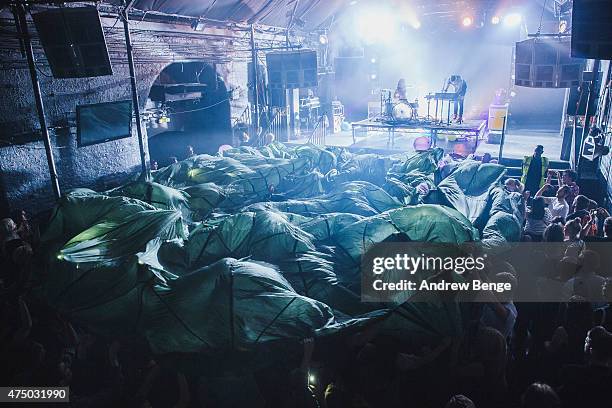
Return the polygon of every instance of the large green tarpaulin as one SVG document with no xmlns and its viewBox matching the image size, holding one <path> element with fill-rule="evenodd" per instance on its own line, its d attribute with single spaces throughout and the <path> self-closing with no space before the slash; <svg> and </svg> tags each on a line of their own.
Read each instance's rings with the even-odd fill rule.
<svg viewBox="0 0 612 408">
<path fill-rule="evenodd" d="M 500 248 L 519 237 L 522 206 L 521 197 L 507 192 L 499 182 L 505 169 L 501 166 L 465 161 L 445 178 L 440 170 L 441 149 L 432 149 L 407 158 L 356 154 L 309 145 L 294 147 L 276 143 L 264 148 L 242 148 L 225 151 L 222 156 L 198 155 L 155 172 L 153 182 L 135 181 L 104 193 L 78 189 L 60 199 L 42 241 L 48 250 L 49 272 L 44 284 L 44 296 L 62 312 L 98 331 L 144 334 L 156 352 L 189 352 L 228 348 L 247 349 L 263 343 L 298 339 L 314 335 L 330 335 L 357 326 L 378 322 L 386 335 L 408 338 L 415 343 L 461 332 L 461 314 L 456 304 L 432 301 L 425 303 L 363 303 L 360 298 L 360 261 L 370 248 L 399 234 L 408 241 L 458 244 L 483 240 L 488 246 Z M 428 198 L 417 191 L 417 185 L 425 183 L 433 193 Z"/>
</svg>

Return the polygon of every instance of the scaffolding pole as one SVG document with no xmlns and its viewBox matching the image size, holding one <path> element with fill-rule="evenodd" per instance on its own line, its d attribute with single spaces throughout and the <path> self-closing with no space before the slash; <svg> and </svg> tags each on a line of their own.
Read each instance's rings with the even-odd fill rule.
<svg viewBox="0 0 612 408">
<path fill-rule="evenodd" d="M 144 145 L 144 140 L 140 110 L 137 86 L 134 61 L 133 58 L 133 47 L 131 42 L 131 38 L 129 26 L 129 10 L 134 2 L 132 0 L 127 3 L 122 12 L 122 18 L 123 22 L 126 45 L 128 63 L 130 78 L 132 98 L 133 111 L 136 121 L 136 127 L 140 152 L 142 177 L 148 180 L 150 177 L 147 164 L 147 156 Z"/>
<path fill-rule="evenodd" d="M 14 12 L 18 31 L 21 35 L 23 47 L 28 62 L 29 70 L 33 88 L 35 102 L 41 131 L 45 149 L 53 192 L 56 199 L 61 198 L 61 192 L 51 144 L 50 136 L 48 131 L 47 124 L 40 86 L 36 69 L 30 35 L 28 30 L 26 16 L 26 10 L 24 5 L 19 4 L 14 7 Z"/>
</svg>

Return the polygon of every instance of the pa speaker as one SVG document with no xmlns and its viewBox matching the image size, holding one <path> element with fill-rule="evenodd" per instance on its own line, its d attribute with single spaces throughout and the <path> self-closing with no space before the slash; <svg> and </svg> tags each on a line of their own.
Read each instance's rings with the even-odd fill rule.
<svg viewBox="0 0 612 408">
<path fill-rule="evenodd" d="M 580 59 L 570 57 L 570 41 L 567 37 L 553 38 L 533 38 L 516 43 L 515 66 L 515 85 L 536 88 L 567 88 L 577 86 L 581 83 L 584 62 Z"/>
<path fill-rule="evenodd" d="M 316 51 L 308 50 L 286 52 L 270 53 L 266 55 L 267 68 L 268 72 L 268 79 L 270 87 L 274 89 L 287 89 L 316 87 L 318 83 L 317 68 L 317 60 Z"/>
<path fill-rule="evenodd" d="M 612 59 L 612 15 L 612 5 L 610 0 L 573 0 L 571 53 L 572 57 L 583 58 L 602 59 L 607 60 Z"/>
<path fill-rule="evenodd" d="M 56 8 L 34 14 L 33 19 L 53 75 L 56 78 L 79 78 L 112 75 L 112 68 L 98 12 L 95 7 L 77 7 L 75 8 Z"/>
</svg>

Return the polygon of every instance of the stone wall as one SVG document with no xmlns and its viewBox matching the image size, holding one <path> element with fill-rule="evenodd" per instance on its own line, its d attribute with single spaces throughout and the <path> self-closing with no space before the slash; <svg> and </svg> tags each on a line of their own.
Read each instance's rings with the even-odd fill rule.
<svg viewBox="0 0 612 408">
<path fill-rule="evenodd" d="M 139 145 L 134 125 L 132 137 L 80 148 L 76 145 L 75 111 L 78 104 L 105 102 L 132 98 L 127 65 L 113 64 L 113 76 L 81 79 L 53 79 L 41 69 L 39 75 L 48 126 L 51 134 L 53 150 L 62 191 L 78 187 L 105 188 L 123 182 L 127 177 L 140 169 Z M 0 101 L 0 197 L 0 210 L 4 213 L 20 208 L 35 212 L 48 208 L 54 203 L 43 142 L 39 140 L 40 134 L 31 81 L 28 69 L 0 69 L 0 87 L 2 94 Z M 137 65 L 138 88 L 141 104 L 145 101 L 152 83 L 166 64 Z"/>
</svg>

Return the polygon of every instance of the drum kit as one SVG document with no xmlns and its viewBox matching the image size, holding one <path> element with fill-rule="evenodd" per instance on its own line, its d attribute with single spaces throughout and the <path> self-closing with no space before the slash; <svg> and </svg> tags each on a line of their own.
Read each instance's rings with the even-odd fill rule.
<svg viewBox="0 0 612 408">
<path fill-rule="evenodd" d="M 390 120 L 398 122 L 406 122 L 418 120 L 418 107 L 419 109 L 418 98 L 413 103 L 406 100 L 394 100 L 392 96 L 392 90 L 388 89 L 383 89 L 381 92 L 381 107 L 382 117 L 386 120 Z"/>
</svg>

